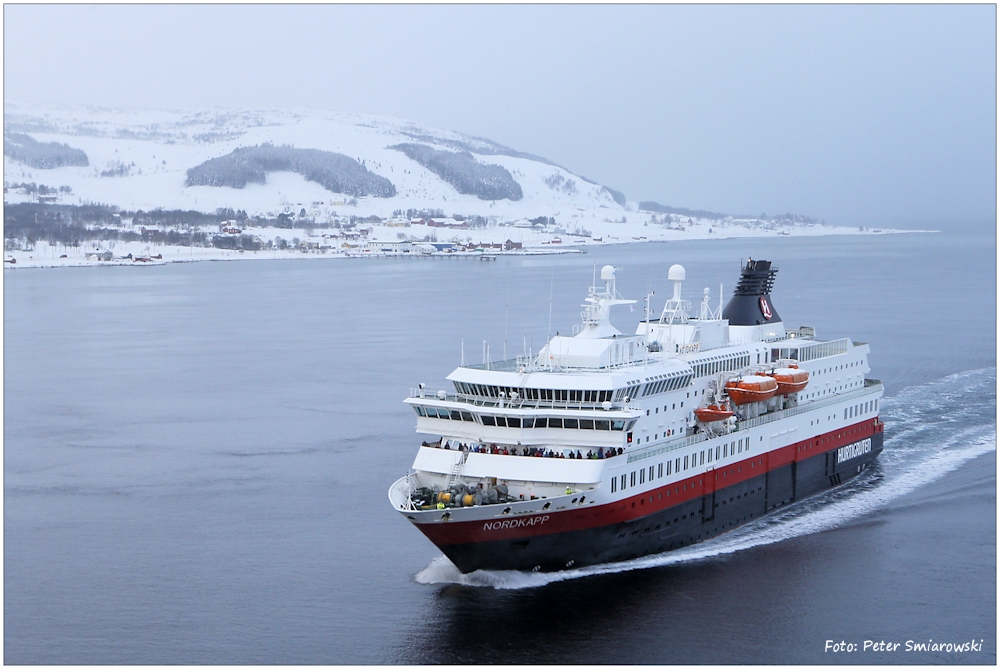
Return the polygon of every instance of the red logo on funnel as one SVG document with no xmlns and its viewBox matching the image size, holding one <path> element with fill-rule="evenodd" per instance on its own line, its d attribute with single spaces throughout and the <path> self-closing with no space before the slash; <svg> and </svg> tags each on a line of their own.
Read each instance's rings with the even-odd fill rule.
<svg viewBox="0 0 1000 669">
<path fill-rule="evenodd" d="M 760 308 L 762 313 L 766 320 L 770 320 L 772 317 L 772 312 L 769 304 L 765 296 L 761 296 L 759 300 Z"/>
</svg>

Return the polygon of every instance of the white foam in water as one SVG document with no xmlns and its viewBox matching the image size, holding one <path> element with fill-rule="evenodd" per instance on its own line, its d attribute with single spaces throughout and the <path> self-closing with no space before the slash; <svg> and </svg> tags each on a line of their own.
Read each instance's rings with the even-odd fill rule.
<svg viewBox="0 0 1000 669">
<path fill-rule="evenodd" d="M 876 467 L 843 487 L 798 503 L 709 541 L 673 551 L 632 560 L 548 573 L 482 570 L 464 575 L 442 554 L 415 576 L 417 582 L 427 584 L 454 584 L 501 589 L 531 588 L 569 579 L 677 564 L 727 554 L 831 529 L 871 512 L 900 497 L 937 480 L 969 461 L 996 449 L 995 398 L 995 368 L 958 373 L 937 381 L 908 389 L 882 402 L 882 411 L 888 437 Z"/>
</svg>

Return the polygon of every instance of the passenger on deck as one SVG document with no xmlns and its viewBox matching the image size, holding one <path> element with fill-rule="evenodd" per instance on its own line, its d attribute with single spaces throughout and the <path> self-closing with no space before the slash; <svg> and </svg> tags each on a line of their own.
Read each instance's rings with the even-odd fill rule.
<svg viewBox="0 0 1000 669">
<path fill-rule="evenodd" d="M 605 455 L 603 447 L 599 447 L 597 458 L 600 459 L 605 459 Z"/>
<path fill-rule="evenodd" d="M 577 450 L 576 453 L 576 458 L 579 459 L 583 459 L 583 457 L 580 450 Z"/>
</svg>

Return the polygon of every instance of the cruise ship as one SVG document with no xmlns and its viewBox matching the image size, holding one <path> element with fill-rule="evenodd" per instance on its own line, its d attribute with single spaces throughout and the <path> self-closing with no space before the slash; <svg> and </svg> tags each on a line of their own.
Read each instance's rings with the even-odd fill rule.
<svg viewBox="0 0 1000 669">
<path fill-rule="evenodd" d="M 416 432 L 424 436 L 410 472 L 391 485 L 388 494 L 391 505 L 441 550 L 465 574 L 479 569 L 549 571 L 636 558 L 708 540 L 783 506 L 842 484 L 869 468 L 883 448 L 883 425 L 878 416 L 882 382 L 867 377 L 869 345 L 849 338 L 821 341 L 812 327 L 786 328 L 770 297 L 778 268 L 766 260 L 742 260 L 738 286 L 723 310 L 721 291 L 716 309 L 711 308 L 710 290 L 705 288 L 697 312 L 681 294 L 686 272 L 680 264 L 668 268 L 673 291 L 660 312 L 645 296 L 645 315 L 632 335 L 618 331 L 611 323 L 612 307 L 637 303 L 616 292 L 616 268 L 608 264 L 599 273 L 604 286 L 591 286 L 573 335 L 554 335 L 539 352 L 499 362 L 460 366 L 447 377 L 453 387 L 434 392 L 420 384 L 405 401 L 416 414 Z"/>
</svg>

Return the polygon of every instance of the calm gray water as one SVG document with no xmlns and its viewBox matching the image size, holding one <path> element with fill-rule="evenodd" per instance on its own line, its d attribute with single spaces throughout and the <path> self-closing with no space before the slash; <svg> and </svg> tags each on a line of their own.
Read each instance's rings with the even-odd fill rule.
<svg viewBox="0 0 1000 669">
<path fill-rule="evenodd" d="M 692 242 L 615 247 L 579 256 L 466 260 L 312 260 L 4 271 L 4 661 L 15 664 L 584 663 L 996 663 L 996 284 L 994 232 L 963 228 L 956 232 L 899 236 Z M 400 402 L 419 381 L 437 389 L 461 357 L 479 363 L 485 338 L 495 359 L 529 346 L 537 352 L 551 330 L 570 331 L 596 266 L 619 265 L 619 292 L 640 299 L 652 285 L 658 307 L 670 292 L 666 269 L 677 261 L 687 268 L 686 296 L 697 302 L 704 286 L 731 294 L 742 257 L 769 258 L 780 267 L 773 302 L 789 326 L 812 325 L 823 339 L 847 336 L 870 343 L 872 375 L 885 381 L 886 451 L 874 471 L 849 486 L 699 546 L 640 561 L 554 575 L 480 574 L 460 579 L 430 543 L 390 508 L 385 491 L 410 466 L 418 443 L 413 414 Z M 864 640 L 960 642 L 983 639 L 979 653 L 824 653 L 827 639 L 861 644 Z M 614 318 L 622 331 L 634 328 L 641 310 Z"/>
</svg>

